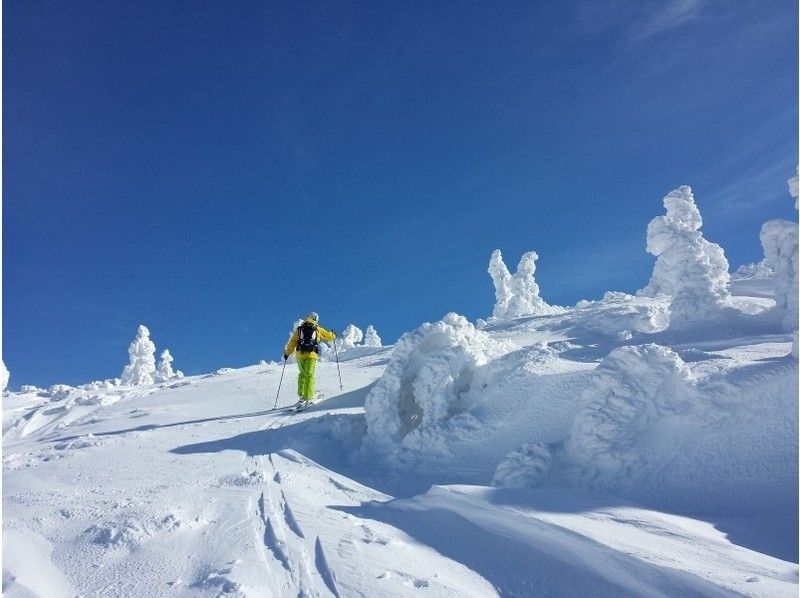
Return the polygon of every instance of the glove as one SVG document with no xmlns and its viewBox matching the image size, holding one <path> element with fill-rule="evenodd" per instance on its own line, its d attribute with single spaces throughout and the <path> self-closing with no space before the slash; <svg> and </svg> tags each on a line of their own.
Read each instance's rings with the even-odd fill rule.
<svg viewBox="0 0 800 598">
<path fill-rule="evenodd" d="M 284 360 L 288 360 L 288 356 L 289 358 L 288 354 L 284 354 L 283 357 Z"/>
</svg>

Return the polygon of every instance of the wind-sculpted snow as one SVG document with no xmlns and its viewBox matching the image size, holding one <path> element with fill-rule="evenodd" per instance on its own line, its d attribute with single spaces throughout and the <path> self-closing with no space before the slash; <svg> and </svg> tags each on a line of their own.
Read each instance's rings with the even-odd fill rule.
<svg viewBox="0 0 800 598">
<path fill-rule="evenodd" d="M 700 230 L 702 219 L 689 186 L 683 186 L 664 197 L 664 206 L 667 211 L 666 215 L 654 218 L 647 227 L 647 251 L 657 257 L 649 284 L 638 292 L 643 296 L 654 297 L 661 294 L 671 297 L 670 310 L 670 328 L 689 327 L 693 322 L 714 319 L 722 309 L 729 306 L 729 281 L 728 262 L 721 247 L 704 239 Z"/>
<path fill-rule="evenodd" d="M 462 316 L 451 313 L 439 322 L 423 324 L 420 328 L 402 336 L 395 346 L 392 357 L 382 377 L 366 399 L 365 410 L 368 428 L 368 444 L 377 449 L 390 450 L 413 430 L 428 428 L 464 410 L 462 398 L 471 388 L 476 368 L 509 351 L 509 346 L 491 339 L 486 333 L 479 331 Z"/>
<path fill-rule="evenodd" d="M 689 370 L 677 354 L 668 348 L 652 345 L 616 348 L 603 360 L 585 394 L 584 402 L 586 406 L 576 417 L 570 437 L 566 445 L 566 454 L 570 460 L 581 468 L 581 477 L 594 480 L 601 479 L 606 485 L 614 486 L 627 481 L 642 456 L 638 449 L 643 436 L 652 431 L 655 420 L 665 415 L 677 413 L 686 408 L 692 393 L 692 378 Z"/>
<path fill-rule="evenodd" d="M 492 254 L 488 270 L 495 287 L 496 301 L 493 312 L 493 317 L 497 319 L 506 319 L 524 316 L 554 313 L 559 312 L 560 308 L 548 305 L 539 295 L 539 287 L 534 278 L 538 256 L 535 251 L 528 252 L 523 255 L 518 265 L 517 272 L 512 275 L 505 264 L 499 249 Z"/>
<path fill-rule="evenodd" d="M 575 307 L 579 309 L 586 309 L 588 315 L 582 323 L 586 330 L 600 333 L 613 338 L 623 339 L 630 338 L 633 332 L 648 333 L 660 332 L 668 328 L 670 316 L 669 305 L 662 297 L 637 297 L 619 292 L 607 292 L 599 302 L 582 301 Z"/>
</svg>

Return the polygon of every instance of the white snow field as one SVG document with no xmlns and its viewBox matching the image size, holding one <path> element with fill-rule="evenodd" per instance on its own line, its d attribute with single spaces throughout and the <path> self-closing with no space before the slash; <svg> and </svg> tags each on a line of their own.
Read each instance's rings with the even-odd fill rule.
<svg viewBox="0 0 800 598">
<path fill-rule="evenodd" d="M 651 283 L 637 296 L 614 292 L 567 308 L 546 304 L 533 278 L 535 254 L 528 254 L 512 276 L 496 252 L 489 267 L 499 301 L 489 322 L 451 314 L 403 335 L 393 347 L 359 343 L 354 325 L 341 354 L 342 391 L 335 362 L 323 358 L 318 365 L 318 389 L 327 396 L 302 413 L 273 409 L 283 364 L 269 363 L 200 376 L 154 376 L 154 350 L 142 330 L 132 346 L 130 371 L 148 374 L 77 387 L 24 388 L 3 394 L 3 593 L 8 596 L 367 596 L 796 596 L 798 592 L 798 376 L 797 343 L 797 224 L 769 224 L 764 267 L 743 268 L 730 281 L 722 248 L 703 239 L 691 190 L 683 187 L 666 197 L 667 215 L 651 225 L 648 243 L 658 259 Z M 297 365 L 289 360 L 278 406 L 293 404 Z"/>
</svg>

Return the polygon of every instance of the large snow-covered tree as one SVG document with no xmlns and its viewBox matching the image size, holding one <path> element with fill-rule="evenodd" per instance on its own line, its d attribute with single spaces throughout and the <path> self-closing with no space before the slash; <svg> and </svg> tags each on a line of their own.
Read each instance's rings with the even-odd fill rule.
<svg viewBox="0 0 800 598">
<path fill-rule="evenodd" d="M 155 354 L 155 345 L 150 339 L 150 333 L 148 328 L 144 325 L 140 325 L 136 337 L 130 345 L 128 351 L 130 360 L 129 364 L 125 367 L 121 377 L 121 384 L 126 385 L 149 385 L 155 382 L 156 367 Z"/>
<path fill-rule="evenodd" d="M 647 228 L 647 251 L 657 257 L 649 284 L 637 293 L 641 296 L 654 297 L 661 294 L 670 296 L 670 327 L 680 327 L 692 322 L 711 318 L 728 304 L 730 296 L 728 262 L 721 247 L 705 239 L 700 231 L 702 219 L 689 186 L 681 186 L 664 197 L 663 203 L 667 213 L 652 220 Z"/>
</svg>

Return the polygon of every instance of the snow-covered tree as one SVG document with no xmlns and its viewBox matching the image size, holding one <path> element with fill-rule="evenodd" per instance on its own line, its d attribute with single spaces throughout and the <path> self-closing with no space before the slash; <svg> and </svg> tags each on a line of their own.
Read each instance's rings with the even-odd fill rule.
<svg viewBox="0 0 800 598">
<path fill-rule="evenodd" d="M 149 338 L 150 333 L 148 328 L 141 324 L 138 329 L 137 336 L 130 345 L 128 351 L 130 359 L 130 363 L 125 367 L 121 377 L 121 384 L 126 385 L 146 385 L 153 384 L 155 380 L 156 369 L 155 354 L 155 345 Z"/>
<path fill-rule="evenodd" d="M 775 296 L 776 304 L 775 309 L 781 317 L 783 328 L 789 331 L 797 329 L 798 325 L 798 223 L 785 220 L 769 220 L 762 225 L 761 238 L 767 260 L 767 250 L 771 254 L 770 259 L 774 261 L 775 277 Z"/>
<path fill-rule="evenodd" d="M 534 278 L 538 256 L 535 251 L 528 252 L 523 255 L 518 265 L 516 273 L 512 275 L 504 263 L 500 249 L 493 251 L 489 265 L 488 271 L 494 283 L 496 296 L 496 301 L 493 312 L 493 317 L 497 319 L 509 319 L 523 316 L 549 314 L 558 310 L 547 304 L 539 295 L 539 287 Z"/>
<path fill-rule="evenodd" d="M 647 251 L 657 257 L 649 284 L 638 292 L 640 296 L 654 297 L 663 294 L 671 297 L 670 327 L 679 327 L 691 322 L 710 318 L 727 305 L 730 298 L 728 262 L 721 247 L 704 239 L 701 232 L 702 218 L 694 200 L 691 187 L 682 186 L 666 195 L 663 201 L 667 214 L 652 219 L 647 228 Z"/>
<path fill-rule="evenodd" d="M 767 264 L 775 271 L 775 297 L 776 305 L 773 312 L 780 318 L 782 327 L 788 331 L 798 330 L 798 223 L 794 221 L 775 219 L 765 222 L 762 226 L 760 237 L 761 243 L 764 250 L 764 258 L 763 263 Z M 795 201 L 797 208 L 797 176 L 788 181 L 789 191 Z"/>
<path fill-rule="evenodd" d="M 0 391 L 4 391 L 7 387 L 10 378 L 10 374 L 2 359 L 0 359 Z"/>
<path fill-rule="evenodd" d="M 349 324 L 344 330 L 340 338 L 339 338 L 337 347 L 340 351 L 344 351 L 353 348 L 363 340 L 364 336 L 363 331 L 353 324 Z"/>
<path fill-rule="evenodd" d="M 369 325 L 365 333 L 364 338 L 364 346 L 371 347 L 382 347 L 382 341 L 376 330 L 373 325 Z"/>
<path fill-rule="evenodd" d="M 160 360 L 156 376 L 157 381 L 164 382 L 174 378 L 181 378 L 185 375 L 180 371 L 173 371 L 172 364 L 174 360 L 168 349 L 165 349 L 160 356 Z"/>
</svg>

